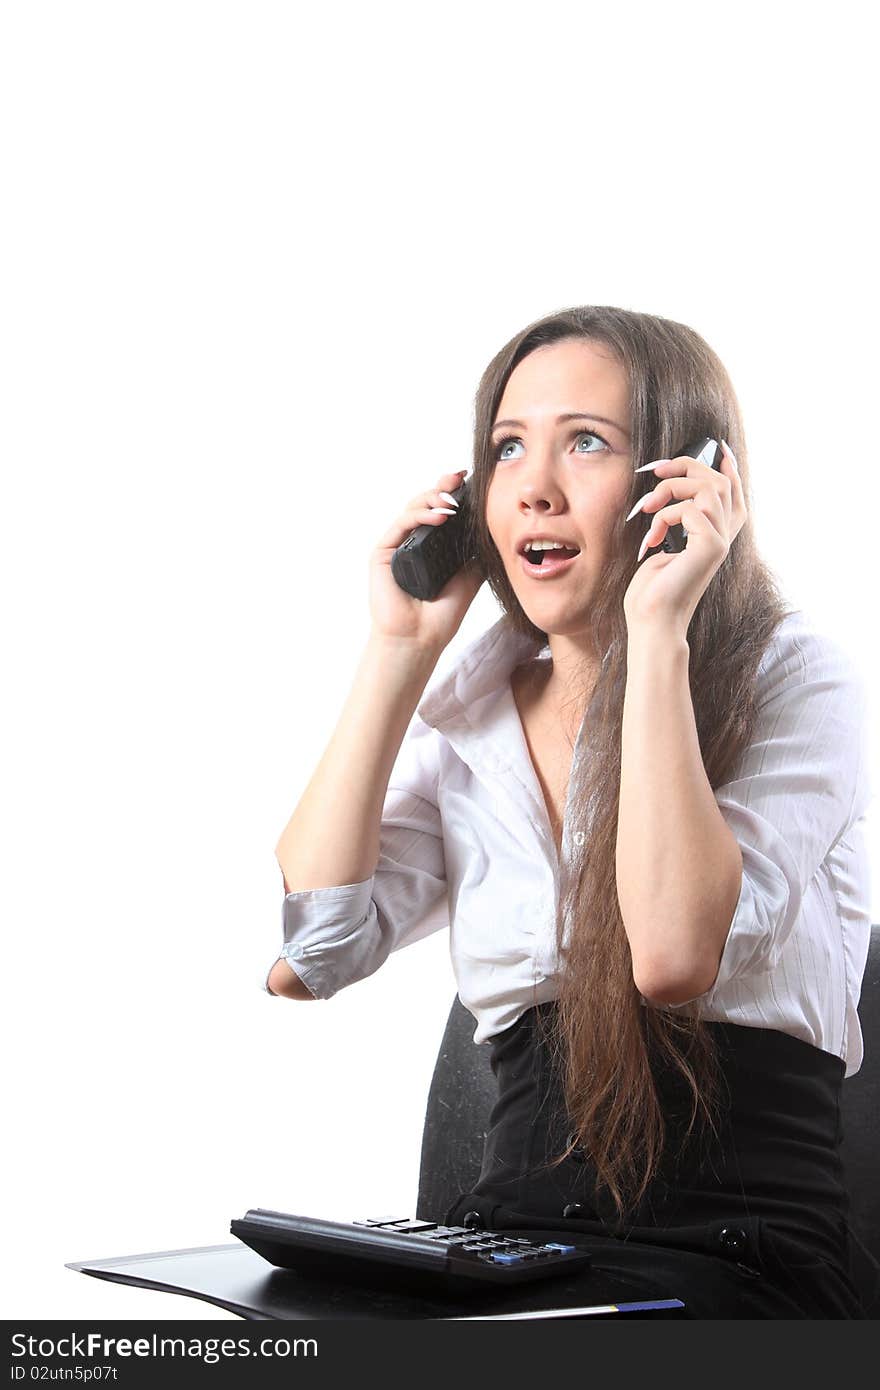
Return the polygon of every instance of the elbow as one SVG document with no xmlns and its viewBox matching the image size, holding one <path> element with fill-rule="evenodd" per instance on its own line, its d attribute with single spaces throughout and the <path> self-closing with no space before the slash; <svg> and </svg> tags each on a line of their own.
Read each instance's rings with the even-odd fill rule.
<svg viewBox="0 0 880 1390">
<path fill-rule="evenodd" d="M 633 981 L 640 992 L 650 1004 L 678 1006 L 690 1003 L 709 993 L 717 981 L 727 942 L 741 894 L 743 881 L 741 852 L 737 846 L 739 868 L 731 877 L 729 892 L 717 921 L 717 930 L 703 925 L 698 943 L 693 937 L 676 951 L 645 962 L 633 960 Z"/>
<path fill-rule="evenodd" d="M 713 968 L 705 970 L 702 974 L 692 971 L 678 973 L 656 966 L 634 970 L 633 976 L 636 987 L 649 1004 L 656 1006 L 677 1006 L 689 1003 L 707 993 L 713 986 L 718 973 L 718 962 Z"/>
<path fill-rule="evenodd" d="M 317 998 L 308 988 L 300 977 L 284 959 L 280 958 L 275 963 L 270 972 L 266 982 L 268 988 L 271 993 L 282 997 L 300 1000 L 309 1000 Z"/>
</svg>

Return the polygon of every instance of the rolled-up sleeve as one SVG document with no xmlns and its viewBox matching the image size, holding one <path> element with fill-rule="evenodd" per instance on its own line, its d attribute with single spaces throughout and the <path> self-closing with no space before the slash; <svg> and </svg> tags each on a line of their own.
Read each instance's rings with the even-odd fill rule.
<svg viewBox="0 0 880 1390">
<path fill-rule="evenodd" d="M 716 802 L 741 848 L 743 865 L 741 889 L 713 987 L 697 998 L 708 1002 L 730 982 L 775 969 L 799 915 L 805 892 L 831 850 L 865 812 L 870 800 L 866 750 L 867 688 L 848 654 L 825 636 L 801 631 L 786 637 L 769 668 L 759 675 L 759 713 L 751 742 L 741 757 L 735 778 L 715 790 Z"/>
<path fill-rule="evenodd" d="M 439 773 L 439 734 L 415 715 L 405 736 L 391 774 L 383 806 L 378 863 L 372 877 L 359 883 L 286 893 L 283 901 L 281 958 L 286 960 L 316 998 L 328 999 L 344 987 L 374 973 L 394 951 L 448 926 L 448 899 L 442 829 L 437 792 Z M 268 972 L 261 985 L 268 994 Z"/>
</svg>

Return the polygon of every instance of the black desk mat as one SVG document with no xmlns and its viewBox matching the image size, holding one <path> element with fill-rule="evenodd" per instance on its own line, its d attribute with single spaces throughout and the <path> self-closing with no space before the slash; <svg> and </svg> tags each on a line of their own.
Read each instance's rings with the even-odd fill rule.
<svg viewBox="0 0 880 1390">
<path fill-rule="evenodd" d="M 592 1313 L 591 1309 L 652 1298 L 661 1299 L 675 1297 L 662 1290 L 647 1296 L 642 1288 L 607 1272 L 586 1272 L 591 1288 L 584 1288 L 584 1274 L 551 1278 L 515 1289 L 418 1293 L 354 1281 L 350 1282 L 276 1268 L 242 1243 L 238 1243 L 67 1263 L 66 1267 L 98 1278 L 198 1298 L 250 1320 L 371 1319 L 448 1319 L 521 1315 L 553 1317 L 570 1316 L 619 1316 L 615 1309 Z M 683 1316 L 682 1306 L 658 1310 L 627 1311 L 627 1316 L 648 1317 Z"/>
</svg>

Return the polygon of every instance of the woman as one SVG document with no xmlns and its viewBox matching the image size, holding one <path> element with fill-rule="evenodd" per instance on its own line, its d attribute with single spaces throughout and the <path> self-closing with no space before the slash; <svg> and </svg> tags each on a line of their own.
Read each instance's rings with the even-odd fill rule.
<svg viewBox="0 0 880 1390">
<path fill-rule="evenodd" d="M 285 878 L 284 947 L 268 978 L 269 993 L 323 999 L 377 969 L 392 951 L 448 925 L 459 996 L 478 1021 L 474 1042 L 489 1044 L 499 1088 L 478 1185 L 449 1208 L 445 1220 L 508 1230 L 557 1230 L 595 1248 L 585 1293 L 674 1291 L 694 1317 L 860 1317 L 838 1151 L 839 1087 L 863 1057 L 856 1007 L 870 932 L 868 865 L 860 827 L 870 800 L 862 751 L 864 691 L 844 652 L 783 604 L 751 534 L 743 429 L 734 390 L 719 359 L 693 329 L 669 320 L 610 307 L 579 307 L 548 316 L 516 335 L 489 363 L 477 393 L 470 515 L 478 559 L 458 572 L 431 603 L 409 597 L 391 576 L 393 551 L 418 524 L 446 525 L 462 473 L 443 474 L 436 489 L 419 493 L 381 539 L 370 560 L 372 630 L 337 729 L 276 850 Z M 485 577 L 505 613 L 426 694 L 426 685 Z M 677 451 L 702 434 L 725 443 L 717 471 Z M 657 549 L 674 523 L 686 528 L 684 551 Z M 522 554 L 538 538 L 565 547 L 562 557 Z"/>
</svg>

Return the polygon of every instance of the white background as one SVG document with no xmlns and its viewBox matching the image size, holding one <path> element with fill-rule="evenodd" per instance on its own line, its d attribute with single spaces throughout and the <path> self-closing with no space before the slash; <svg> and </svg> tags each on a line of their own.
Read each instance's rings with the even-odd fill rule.
<svg viewBox="0 0 880 1390">
<path fill-rule="evenodd" d="M 281 877 L 273 849 L 331 734 L 368 632 L 367 570 L 369 550 L 414 492 L 470 461 L 473 393 L 489 357 L 530 320 L 569 304 L 615 304 L 693 325 L 728 365 L 746 418 L 759 544 L 791 601 L 849 648 L 869 681 L 876 728 L 876 221 L 872 221 L 873 65 L 866 6 L 647 4 L 306 5 L 273 3 L 40 3 L 6 3 L 0 37 L 3 218 L 3 892 L 6 1107 L 3 1316 L 27 1318 L 232 1317 L 193 1300 L 86 1279 L 64 1261 L 230 1242 L 229 1221 L 254 1205 L 344 1219 L 415 1208 L 424 1101 L 455 985 L 443 932 L 392 957 L 379 973 L 321 1004 L 273 1000 L 258 987 L 280 944 Z M 439 669 L 500 615 L 486 588 L 472 607 Z"/>
</svg>

